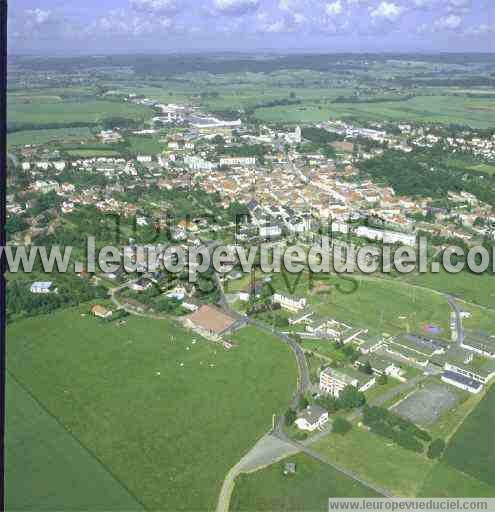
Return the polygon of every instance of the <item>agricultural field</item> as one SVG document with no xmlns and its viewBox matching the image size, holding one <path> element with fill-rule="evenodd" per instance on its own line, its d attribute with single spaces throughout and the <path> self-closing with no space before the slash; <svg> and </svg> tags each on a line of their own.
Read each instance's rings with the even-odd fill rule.
<svg viewBox="0 0 495 512">
<path fill-rule="evenodd" d="M 96 124 L 109 117 L 123 117 L 136 120 L 144 120 L 149 117 L 152 111 L 146 107 L 122 102 L 88 98 L 81 100 L 54 101 L 25 103 L 17 101 L 8 101 L 8 125 L 28 125 L 33 128 L 40 126 L 52 124 L 61 125 L 69 125 L 73 123 L 81 123 Z"/>
<path fill-rule="evenodd" d="M 479 404 L 464 422 L 452 439 L 444 456 L 444 461 L 451 466 L 483 482 L 495 487 L 495 447 L 493 441 L 493 425 L 495 421 L 495 387 L 492 386 Z"/>
<path fill-rule="evenodd" d="M 6 510 L 31 510 L 46 511 L 68 509 L 69 505 L 73 510 L 143 510 L 142 506 L 117 479 L 113 477 L 91 452 L 84 447 L 19 384 L 14 378 L 7 374 L 6 379 L 6 455 L 5 464 L 7 468 L 5 485 L 6 497 Z"/>
<path fill-rule="evenodd" d="M 298 454 L 259 471 L 249 474 L 244 474 L 237 478 L 231 502 L 230 510 L 235 511 L 318 511 L 328 511 L 328 498 L 333 497 L 373 497 L 377 496 L 374 492 L 337 471 L 330 466 L 302 454 Z M 296 475 L 283 475 L 285 463 L 296 463 Z"/>
<path fill-rule="evenodd" d="M 91 131 L 88 127 L 69 127 L 61 129 L 25 130 L 9 133 L 7 137 L 7 143 L 9 147 L 39 144 L 70 142 L 75 142 L 86 141 L 93 138 Z"/>
<path fill-rule="evenodd" d="M 58 423 L 147 509 L 193 510 L 214 508 L 221 484 L 227 472 L 270 426 L 272 415 L 285 409 L 295 388 L 297 373 L 293 356 L 288 347 L 276 339 L 250 328 L 244 328 L 231 338 L 237 346 L 229 351 L 193 335 L 171 322 L 130 316 L 123 326 L 89 317 L 87 305 L 53 314 L 16 322 L 7 329 L 7 368 L 14 378 Z M 12 491 L 22 476 L 12 464 L 6 468 Z M 78 508 L 80 501 L 78 492 L 74 491 L 73 501 L 65 500 L 64 508 Z M 37 500 L 34 496 L 24 498 L 27 503 Z M 67 325 L 72 326 L 68 336 Z"/>
<path fill-rule="evenodd" d="M 158 138 L 145 136 L 136 136 L 134 137 L 129 137 L 128 140 L 130 148 L 130 152 L 136 155 L 153 155 L 161 153 L 166 147 L 166 143 L 160 141 Z"/>
<path fill-rule="evenodd" d="M 493 126 L 493 117 L 495 110 L 494 101 L 490 99 L 445 95 L 433 95 L 429 96 L 418 96 L 404 101 L 357 103 L 336 103 L 320 105 L 305 100 L 302 105 L 281 106 L 256 109 L 256 117 L 263 122 L 283 122 L 290 123 L 319 122 L 334 118 L 341 119 L 345 118 L 366 121 L 379 121 L 383 120 L 398 121 L 438 122 L 448 124 L 466 124 L 475 128 L 488 128 Z"/>
</svg>

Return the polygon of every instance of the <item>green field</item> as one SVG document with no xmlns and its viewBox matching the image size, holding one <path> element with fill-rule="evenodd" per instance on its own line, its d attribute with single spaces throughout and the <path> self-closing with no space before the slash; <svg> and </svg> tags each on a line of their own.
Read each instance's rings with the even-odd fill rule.
<svg viewBox="0 0 495 512">
<path fill-rule="evenodd" d="M 20 321 L 9 326 L 7 334 L 7 365 L 9 371 L 30 394 L 120 482 L 149 509 L 186 510 L 213 509 L 225 474 L 270 426 L 272 415 L 286 408 L 296 385 L 296 371 L 294 359 L 287 346 L 277 340 L 250 328 L 239 331 L 233 338 L 239 345 L 230 351 L 192 335 L 168 321 L 154 321 L 146 318 L 130 317 L 124 326 L 100 321 L 87 315 L 88 305 L 47 316 Z M 12 493 L 20 484 L 21 474 L 12 466 L 6 466 Z M 77 508 L 79 496 L 68 497 L 63 509 Z M 27 503 L 37 501 L 35 494 L 24 498 Z M 80 463 L 77 457 L 73 462 L 75 467 Z M 52 472 L 64 471 L 62 466 Z"/>
<path fill-rule="evenodd" d="M 331 467 L 304 454 L 300 454 L 253 473 L 241 475 L 236 481 L 230 509 L 236 511 L 328 511 L 328 498 L 333 497 L 374 497 L 378 495 L 359 483 L 352 480 Z M 284 466 L 288 462 L 296 463 L 296 475 L 283 475 Z"/>
<path fill-rule="evenodd" d="M 142 136 L 136 136 L 132 137 L 129 137 L 130 149 L 131 152 L 136 155 L 152 155 L 160 153 L 166 148 L 166 144 L 159 141 L 156 137 Z"/>
<path fill-rule="evenodd" d="M 477 128 L 489 128 L 495 125 L 494 117 L 495 105 L 493 99 L 475 98 L 469 98 L 460 96 L 440 95 L 432 95 L 430 96 L 419 96 L 405 101 L 361 103 L 336 103 L 321 105 L 306 100 L 302 105 L 282 106 L 256 109 L 256 117 L 264 122 L 319 122 L 334 118 L 352 118 L 365 121 L 376 120 L 432 122 L 467 125 Z"/>
<path fill-rule="evenodd" d="M 150 116 L 152 110 L 146 107 L 122 102 L 92 99 L 87 98 L 82 101 L 73 100 L 69 101 L 23 103 L 16 101 L 8 101 L 8 124 L 28 124 L 33 126 L 51 124 L 92 123 L 97 123 L 108 117 L 123 117 L 131 119 L 143 120 Z"/>
<path fill-rule="evenodd" d="M 86 127 L 77 128 L 71 127 L 61 129 L 26 130 L 17 132 L 9 133 L 7 137 L 7 142 L 9 146 L 18 146 L 38 144 L 44 144 L 52 142 L 75 142 L 84 141 L 93 138 L 90 129 Z"/>
<path fill-rule="evenodd" d="M 412 497 L 418 494 L 425 475 L 433 467 L 433 463 L 424 456 L 402 448 L 384 438 L 369 433 L 355 426 L 352 431 L 344 436 L 338 435 L 331 435 L 316 443 L 313 448 L 336 463 L 353 471 L 370 482 L 389 490 L 395 495 L 403 497 Z"/>
<path fill-rule="evenodd" d="M 6 381 L 6 453 L 5 464 L 7 469 L 5 485 L 7 510 L 29 510 L 48 511 L 65 509 L 82 510 L 143 510 L 142 506 L 107 470 L 94 456 L 91 452 L 86 449 L 17 382 L 7 374 Z"/>
<path fill-rule="evenodd" d="M 427 498 L 431 497 L 448 498 L 452 498 L 456 497 L 465 498 L 469 497 L 478 498 L 486 497 L 491 498 L 495 497 L 495 486 L 491 486 L 463 472 L 457 470 L 442 462 L 438 462 L 425 478 L 423 486 L 417 496 Z"/>
<path fill-rule="evenodd" d="M 302 274 L 298 281 L 298 276 L 286 275 L 287 282 L 282 275 L 278 273 L 273 280 L 273 287 L 282 293 L 296 295 L 305 295 L 308 299 L 309 307 L 318 314 L 331 317 L 341 321 L 348 322 L 354 327 L 368 328 L 372 333 L 379 334 L 383 333 L 394 334 L 406 331 L 420 331 L 425 324 L 435 324 L 447 330 L 450 312 L 447 301 L 440 295 L 428 290 L 416 289 L 406 285 L 402 282 L 361 276 L 319 276 L 315 281 L 311 292 L 307 274 Z M 322 283 L 331 287 L 319 293 L 317 287 Z"/>
<path fill-rule="evenodd" d="M 495 277 L 489 273 L 485 273 L 476 275 L 469 272 L 462 272 L 455 274 L 451 274 L 441 268 L 439 273 L 421 273 L 405 275 L 400 276 L 400 279 L 405 282 L 451 294 L 469 302 L 495 308 Z"/>
<path fill-rule="evenodd" d="M 444 460 L 453 467 L 495 487 L 495 445 L 493 441 L 493 427 L 495 420 L 495 387 L 492 386 L 480 403 L 469 416 L 452 439 L 445 454 Z"/>
<path fill-rule="evenodd" d="M 66 150 L 66 153 L 71 156 L 77 158 L 105 157 L 119 157 L 120 153 L 117 151 L 109 148 L 87 149 L 81 146 L 81 149 L 74 149 Z"/>
</svg>

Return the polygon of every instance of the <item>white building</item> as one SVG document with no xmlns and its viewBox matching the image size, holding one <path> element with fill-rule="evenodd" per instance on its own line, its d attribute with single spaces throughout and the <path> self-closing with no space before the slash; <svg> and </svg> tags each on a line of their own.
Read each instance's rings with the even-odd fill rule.
<svg viewBox="0 0 495 512">
<path fill-rule="evenodd" d="M 259 225 L 259 236 L 263 238 L 271 238 L 280 236 L 282 233 L 281 227 L 279 225 L 273 224 L 275 225 L 269 224 Z"/>
<path fill-rule="evenodd" d="M 140 163 L 151 163 L 152 161 L 152 156 L 146 155 L 138 155 L 137 157 L 137 161 Z"/>
<path fill-rule="evenodd" d="M 281 307 L 290 311 L 295 312 L 302 310 L 306 307 L 307 303 L 306 298 L 300 298 L 291 296 L 287 296 L 277 293 L 272 296 L 272 303 L 276 304 L 280 304 Z"/>
<path fill-rule="evenodd" d="M 186 155 L 184 158 L 184 164 L 188 167 L 193 170 L 202 171 L 210 171 L 216 168 L 217 164 L 208 161 L 200 157 Z"/>
<path fill-rule="evenodd" d="M 226 157 L 220 159 L 220 166 L 249 166 L 256 165 L 256 157 Z"/>
<path fill-rule="evenodd" d="M 416 242 L 416 234 L 412 233 L 411 234 L 407 233 L 397 232 L 372 228 L 365 226 L 359 226 L 355 232 L 356 236 L 367 238 L 371 240 L 383 241 L 383 242 L 388 244 L 399 243 L 410 246 L 415 246 Z"/>
<path fill-rule="evenodd" d="M 51 292 L 52 291 L 53 283 L 51 282 L 33 282 L 30 288 L 31 293 L 40 294 L 47 294 Z"/>
<path fill-rule="evenodd" d="M 56 170 L 61 172 L 65 169 L 66 165 L 67 164 L 63 161 L 55 161 L 57 162 L 53 162 L 53 165 Z"/>
<path fill-rule="evenodd" d="M 35 190 L 42 193 L 46 193 L 54 191 L 55 192 L 59 192 L 60 187 L 58 182 L 51 180 L 47 181 L 39 180 L 33 184 L 34 191 Z"/>
<path fill-rule="evenodd" d="M 319 386 L 321 391 L 330 395 L 338 399 L 343 390 L 348 386 L 352 386 L 363 392 L 372 387 L 376 382 L 375 377 L 348 368 L 344 370 L 338 370 L 328 367 L 320 373 L 320 381 Z"/>
<path fill-rule="evenodd" d="M 321 407 L 316 405 L 310 405 L 298 416 L 295 422 L 296 426 L 301 430 L 308 431 L 312 432 L 323 427 L 329 420 L 329 415 L 327 411 Z"/>
</svg>

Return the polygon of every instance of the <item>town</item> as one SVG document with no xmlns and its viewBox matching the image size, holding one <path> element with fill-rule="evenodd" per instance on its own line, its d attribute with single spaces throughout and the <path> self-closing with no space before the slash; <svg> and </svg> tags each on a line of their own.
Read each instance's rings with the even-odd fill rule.
<svg viewBox="0 0 495 512">
<path fill-rule="evenodd" d="M 495 248 L 495 130 L 480 124 L 414 120 L 404 114 L 396 119 L 330 115 L 310 120 L 302 112 L 306 100 L 290 78 L 281 98 L 263 101 L 258 110 L 294 109 L 300 119 L 267 121 L 247 104 L 238 109 L 235 94 L 215 91 L 230 74 L 208 75 L 199 91 L 184 93 L 197 80 L 183 75 L 161 88 L 126 76 L 127 67 L 115 67 L 115 80 L 105 66 L 45 73 L 20 60 L 13 68 L 12 105 L 13 118 L 8 145 L 7 235 L 9 248 L 70 248 L 85 265 L 67 272 L 47 271 L 39 257 L 30 271 L 8 272 L 7 318 L 10 338 L 8 365 L 13 387 L 39 394 L 44 407 L 125 485 L 114 495 L 120 509 L 177 509 L 256 510 L 265 495 L 268 503 L 278 503 L 280 493 L 315 492 L 320 510 L 322 495 L 406 497 L 488 494 L 495 484 L 482 474 L 493 460 L 465 462 L 467 452 L 483 460 L 481 442 L 473 441 L 472 430 L 486 441 L 486 431 L 473 416 L 480 411 L 490 418 L 495 370 L 495 311 L 492 272 L 392 272 L 315 273 L 305 263 L 299 273 L 264 271 L 256 258 L 249 273 L 243 270 L 236 248 L 266 247 L 274 251 L 297 243 L 305 252 L 325 240 L 341 250 L 343 261 L 351 249 L 368 245 L 394 253 L 404 246 L 415 248 L 421 236 L 427 240 L 427 262 L 439 262 L 449 246 Z M 109 115 L 85 126 L 28 125 L 29 79 L 41 87 L 77 89 L 68 110 L 78 101 L 109 110 Z M 184 249 L 225 247 L 228 253 L 221 272 L 209 267 L 191 282 L 191 267 L 176 273 L 146 267 L 143 250 L 157 246 L 161 253 L 172 246 Z M 90 267 L 86 259 L 88 237 L 95 239 L 96 248 L 118 247 L 113 271 Z M 372 104 L 376 94 L 392 94 L 394 102 L 411 101 L 405 92 L 373 83 Z M 332 98 L 332 105 L 366 102 L 357 95 Z M 377 60 L 392 73 L 402 72 L 402 63 Z M 328 491 L 317 476 L 340 484 Z M 51 368 L 52 377 L 42 380 L 41 367 Z M 217 97 L 225 93 L 227 108 Z M 455 74 L 457 63 L 444 71 Z"/>
</svg>

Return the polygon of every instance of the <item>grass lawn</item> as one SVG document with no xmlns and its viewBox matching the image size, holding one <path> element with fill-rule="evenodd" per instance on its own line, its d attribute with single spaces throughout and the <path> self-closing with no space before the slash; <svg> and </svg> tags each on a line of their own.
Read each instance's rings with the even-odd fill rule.
<svg viewBox="0 0 495 512">
<path fill-rule="evenodd" d="M 233 511 L 328 511 L 328 498 L 333 497 L 373 497 L 377 496 L 372 491 L 335 470 L 330 466 L 324 464 L 303 454 L 298 454 L 266 468 L 250 474 L 241 475 L 236 482 L 230 508 Z M 286 476 L 282 473 L 287 462 L 292 462 L 296 464 L 296 474 Z"/>
<path fill-rule="evenodd" d="M 143 510 L 141 504 L 107 471 L 103 465 L 73 437 L 47 412 L 7 373 L 6 382 L 6 436 L 5 440 L 6 454 L 5 464 L 7 469 L 5 484 L 7 510 L 35 510 L 39 511 L 66 510 Z"/>
<path fill-rule="evenodd" d="M 272 414 L 285 409 L 296 386 L 295 362 L 289 348 L 278 340 L 251 328 L 245 328 L 232 337 L 240 345 L 229 351 L 191 334 L 170 322 L 130 316 L 124 326 L 103 322 L 86 315 L 88 305 L 45 316 L 16 322 L 7 329 L 7 369 L 61 424 L 149 509 L 174 510 L 210 510 L 214 508 L 221 484 L 227 472 L 270 426 Z M 63 508 L 71 508 L 74 504 L 67 502 Z M 13 466 L 6 470 L 15 476 Z M 22 485 L 18 482 L 11 480 L 11 485 Z"/>
<path fill-rule="evenodd" d="M 495 444 L 493 440 L 493 426 L 495 422 L 495 387 L 492 386 L 479 404 L 468 417 L 453 437 L 444 456 L 444 461 L 454 467 L 466 473 L 495 487 Z"/>
<path fill-rule="evenodd" d="M 424 456 L 402 448 L 381 437 L 369 433 L 359 427 L 355 426 L 352 431 L 345 435 L 331 435 L 316 443 L 311 447 L 328 458 L 360 475 L 367 480 L 391 491 L 395 495 L 403 497 L 413 497 L 418 493 L 423 481 L 425 474 L 429 472 L 434 464 Z"/>
</svg>

